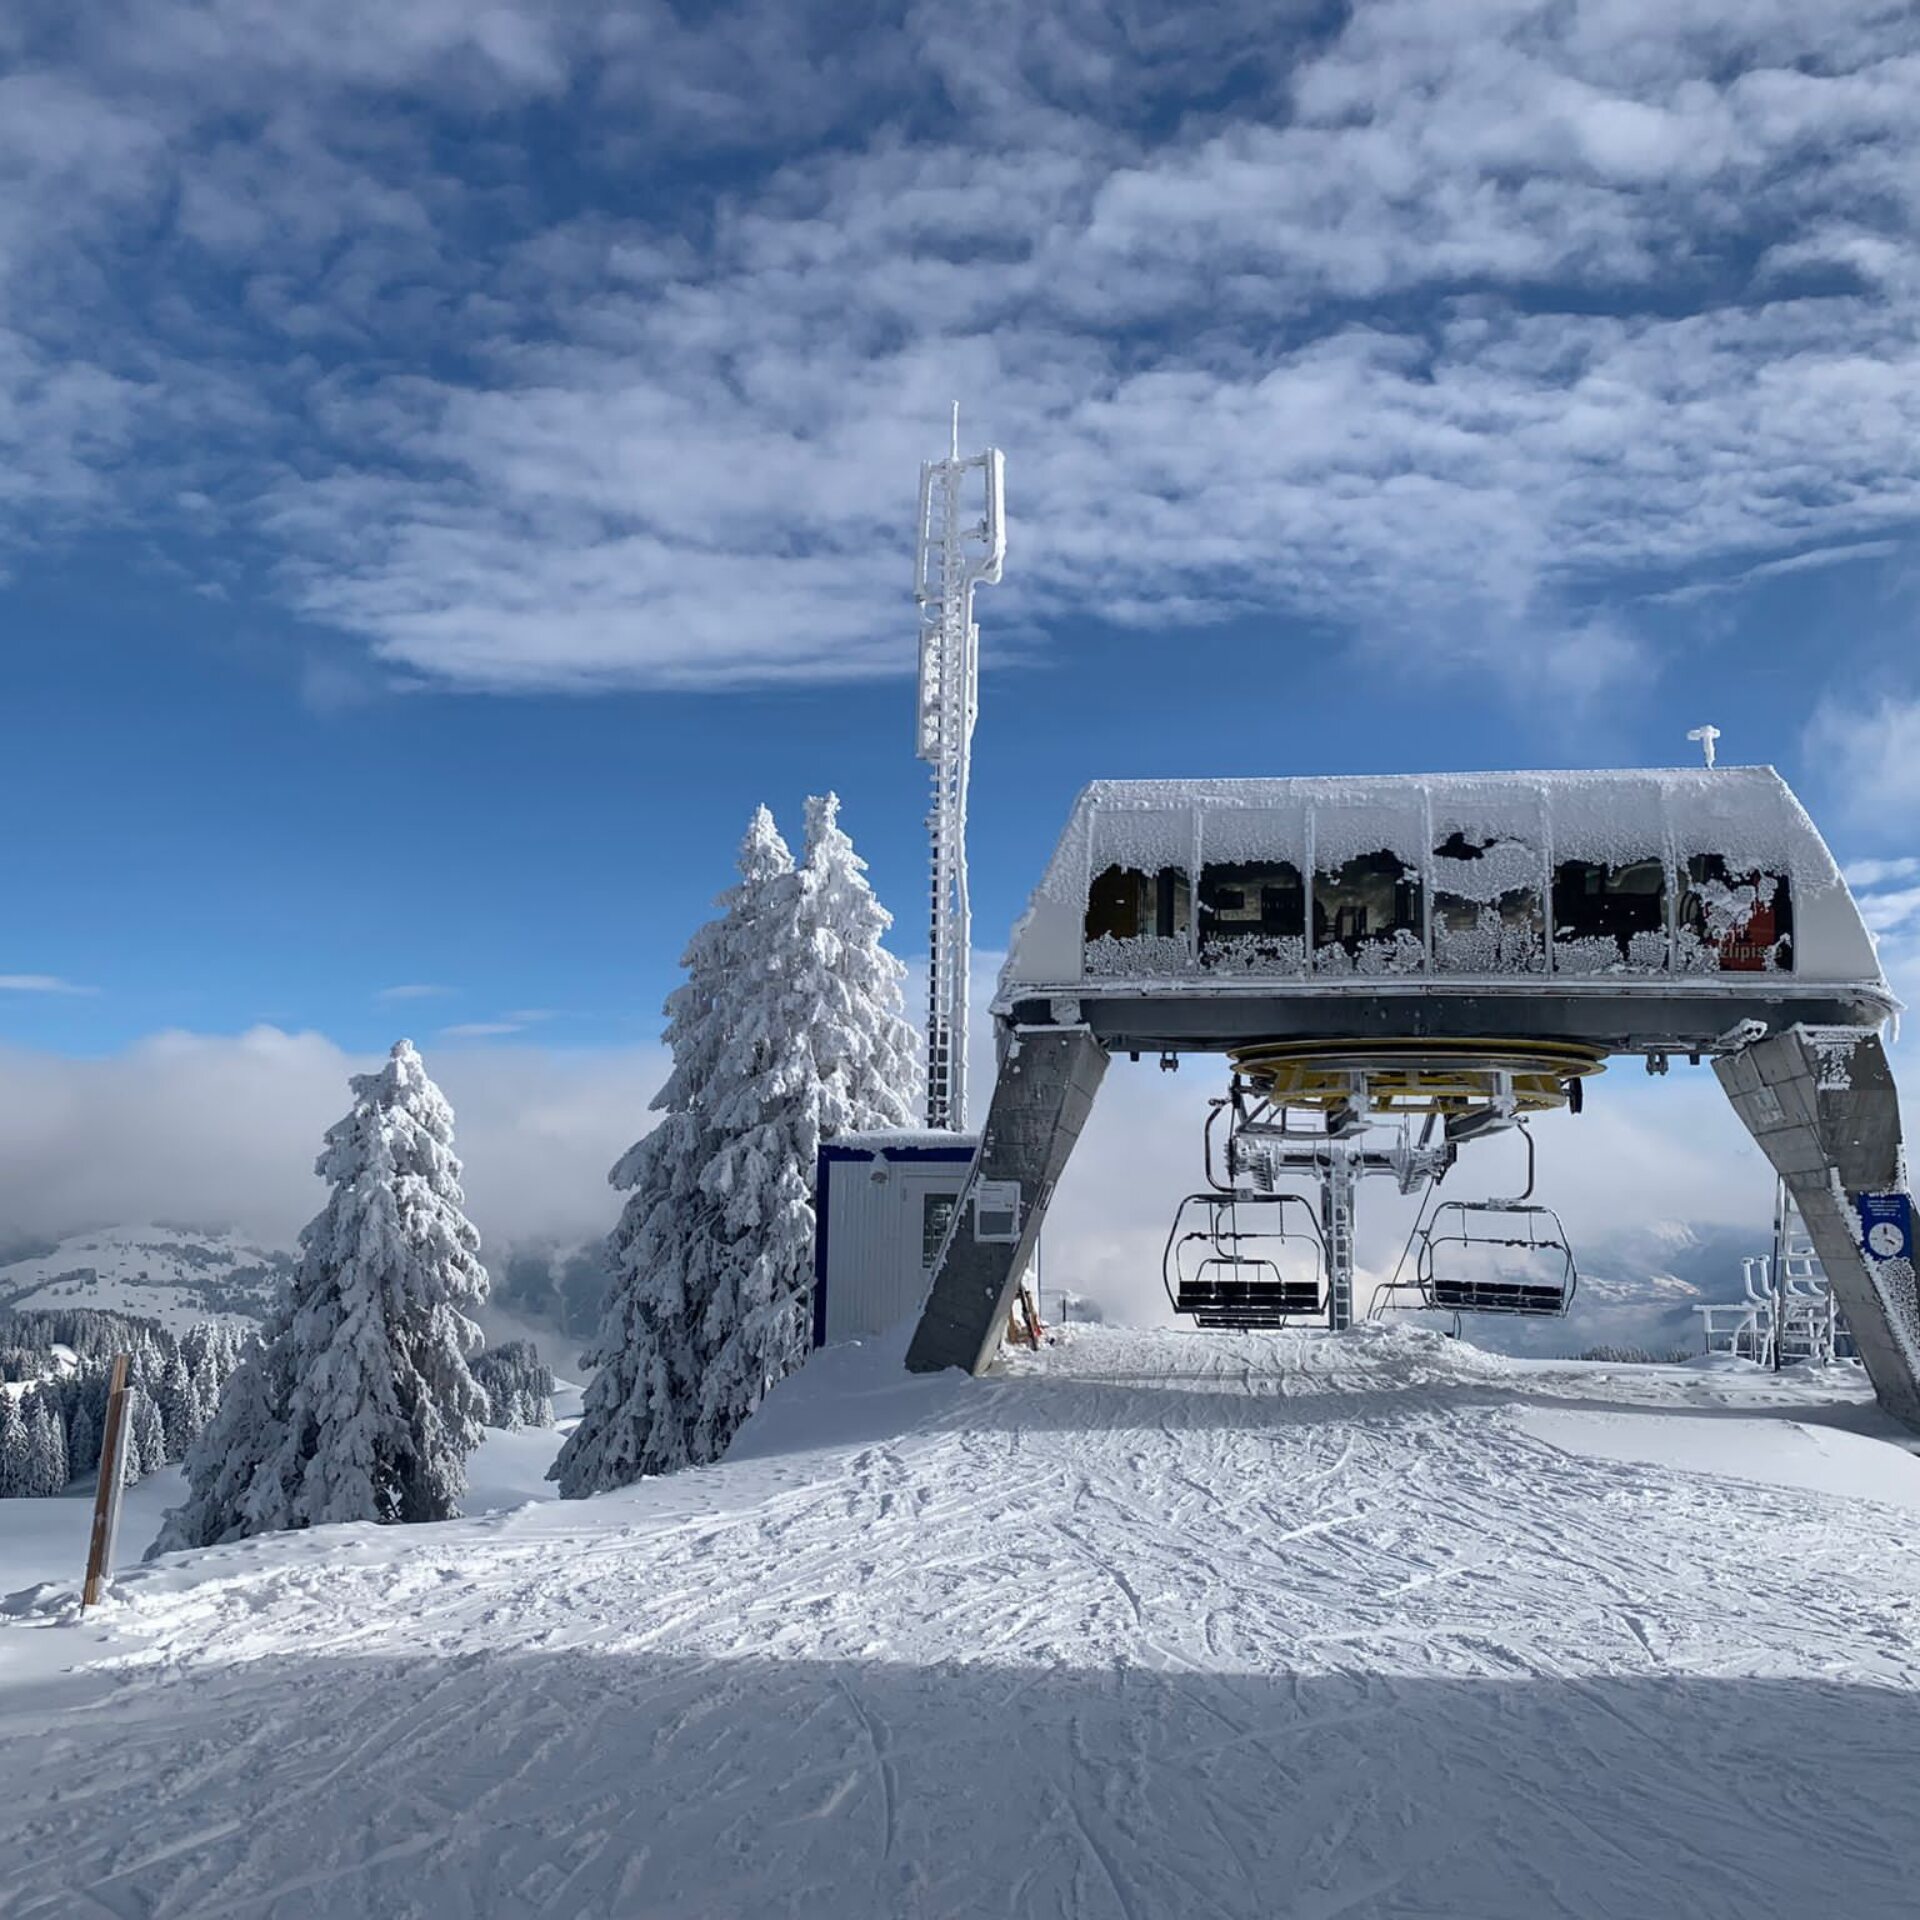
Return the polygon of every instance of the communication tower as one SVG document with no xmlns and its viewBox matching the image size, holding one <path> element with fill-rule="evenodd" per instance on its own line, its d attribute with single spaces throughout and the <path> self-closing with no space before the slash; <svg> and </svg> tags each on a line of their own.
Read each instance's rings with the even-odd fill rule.
<svg viewBox="0 0 1920 1920">
<path fill-rule="evenodd" d="M 965 1128 L 970 918 L 965 840 L 971 744 L 978 698 L 978 630 L 971 615 L 974 587 L 1000 581 L 1004 556 L 1003 455 L 995 447 L 963 460 L 958 453 L 958 404 L 954 405 L 949 457 L 921 465 L 915 595 L 921 611 L 917 753 L 932 768 L 930 934 L 927 1015 L 927 1126 L 954 1132 Z"/>
</svg>

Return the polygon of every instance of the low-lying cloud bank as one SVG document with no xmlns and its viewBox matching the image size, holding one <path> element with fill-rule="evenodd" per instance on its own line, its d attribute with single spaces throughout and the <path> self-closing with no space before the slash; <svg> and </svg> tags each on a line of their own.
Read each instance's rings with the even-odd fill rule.
<svg viewBox="0 0 1920 1920">
<path fill-rule="evenodd" d="M 236 1036 L 160 1033 L 109 1059 L 84 1060 L 0 1048 L 0 1242 L 152 1219 L 232 1228 L 286 1245 L 325 1197 L 311 1169 L 325 1129 L 348 1108 L 347 1076 L 376 1064 L 319 1035 L 260 1027 Z M 648 1104 L 666 1074 L 660 1047 L 589 1050 L 499 1044 L 429 1046 L 428 1065 L 454 1105 L 470 1212 L 492 1254 L 524 1241 L 580 1241 L 606 1233 L 620 1201 L 605 1182 L 608 1167 L 653 1120 Z M 1584 1114 L 1547 1116 L 1539 1124 L 1539 1197 L 1559 1209 L 1578 1248 L 1662 1221 L 1752 1229 L 1756 1250 L 1767 1241 L 1772 1176 L 1704 1067 L 1649 1080 L 1636 1060 L 1621 1059 L 1592 1085 Z M 1225 1088 L 1220 1063 L 1190 1057 L 1175 1075 L 1116 1059 L 1050 1216 L 1045 1238 L 1043 1286 L 1085 1294 L 1113 1318 L 1147 1323 L 1168 1317 L 1159 1279 L 1163 1244 L 1179 1198 L 1203 1185 L 1199 1140 L 1208 1097 Z M 1410 1205 L 1379 1180 L 1362 1191 L 1359 1254 L 1363 1272 L 1390 1270 L 1411 1220 Z M 1523 1176 L 1516 1145 L 1496 1139 L 1467 1152 L 1446 1186 L 1449 1198 L 1512 1192 Z M 1917 942 L 1897 932 L 1882 939 L 1896 989 L 1920 998 Z M 993 1079 L 992 1032 L 980 1017 L 973 1050 L 974 1117 L 983 1116 Z M 981 956 L 975 972 L 975 1007 L 990 1001 L 996 956 Z M 1920 1084 L 1920 1047 L 1905 1044 L 1895 1062 L 1909 1086 Z"/>
<path fill-rule="evenodd" d="M 109 1059 L 79 1060 L 18 1049 L 0 1050 L 0 1237 L 55 1237 L 87 1227 L 153 1220 L 235 1228 L 270 1243 L 287 1244 L 324 1201 L 324 1189 L 312 1170 L 325 1130 L 349 1108 L 348 1076 L 377 1064 L 372 1056 L 350 1055 L 321 1034 L 258 1027 L 236 1036 L 163 1032 Z M 537 1238 L 575 1239 L 606 1232 L 618 1210 L 605 1176 L 616 1158 L 652 1121 L 647 1105 L 665 1076 L 665 1057 L 657 1047 L 581 1051 L 528 1047 L 427 1048 L 428 1065 L 453 1105 L 470 1213 L 491 1247 Z"/>
</svg>

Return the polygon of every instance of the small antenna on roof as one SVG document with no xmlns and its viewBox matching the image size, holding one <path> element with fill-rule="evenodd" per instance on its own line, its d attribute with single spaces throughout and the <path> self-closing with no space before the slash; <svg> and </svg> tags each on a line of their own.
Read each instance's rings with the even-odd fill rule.
<svg viewBox="0 0 1920 1920">
<path fill-rule="evenodd" d="M 950 458 L 958 461 L 958 452 L 959 438 L 958 434 L 959 404 L 957 399 L 951 403 L 951 425 Z"/>
<path fill-rule="evenodd" d="M 1711 769 L 1716 766 L 1716 742 L 1722 731 L 1710 723 L 1689 731 L 1686 737 L 1691 742 L 1699 743 L 1702 748 L 1705 767 Z"/>
</svg>

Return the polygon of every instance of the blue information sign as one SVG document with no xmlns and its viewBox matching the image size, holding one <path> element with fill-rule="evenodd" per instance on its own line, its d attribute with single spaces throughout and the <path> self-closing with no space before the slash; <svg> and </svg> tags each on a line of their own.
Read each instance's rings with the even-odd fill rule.
<svg viewBox="0 0 1920 1920">
<path fill-rule="evenodd" d="M 1880 1194 L 1860 1194 L 1857 1200 L 1863 1250 L 1870 1260 L 1913 1260 L 1913 1210 L 1911 1196 L 1902 1192 Z"/>
</svg>

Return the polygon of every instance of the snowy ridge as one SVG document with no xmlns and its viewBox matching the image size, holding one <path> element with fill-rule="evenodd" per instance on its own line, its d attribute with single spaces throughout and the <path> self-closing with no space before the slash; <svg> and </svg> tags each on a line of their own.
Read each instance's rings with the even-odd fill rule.
<svg viewBox="0 0 1920 1920">
<path fill-rule="evenodd" d="M 58 1596 L 16 1601 L 0 1627 L 0 1817 L 19 1912 L 52 1914 L 85 1895 L 162 1920 L 210 1911 L 293 1920 L 337 1914 L 923 1917 L 1000 1912 L 1141 1920 L 1207 1915 L 1768 1917 L 1906 1911 L 1920 1783 L 1904 1754 L 1920 1690 L 1920 1471 L 1851 1382 L 1515 1362 L 1408 1329 L 1225 1337 L 1092 1329 L 990 1381 L 904 1375 L 897 1340 L 826 1352 L 774 1392 L 723 1463 L 597 1497 L 421 1529 L 331 1528 L 169 1558 L 123 1580 L 98 1638 L 65 1629 Z M 1820 1464 L 1817 1487 L 1762 1484 L 1783 1451 Z M 1703 1435 L 1751 1479 L 1695 1459 Z"/>
<path fill-rule="evenodd" d="M 201 1231 L 149 1224 L 124 1226 L 69 1236 L 52 1251 L 0 1265 L 0 1309 L 82 1307 L 152 1319 L 175 1333 L 206 1319 L 259 1320 L 285 1290 L 293 1259 L 287 1252 L 264 1248 L 228 1231 Z"/>
</svg>

